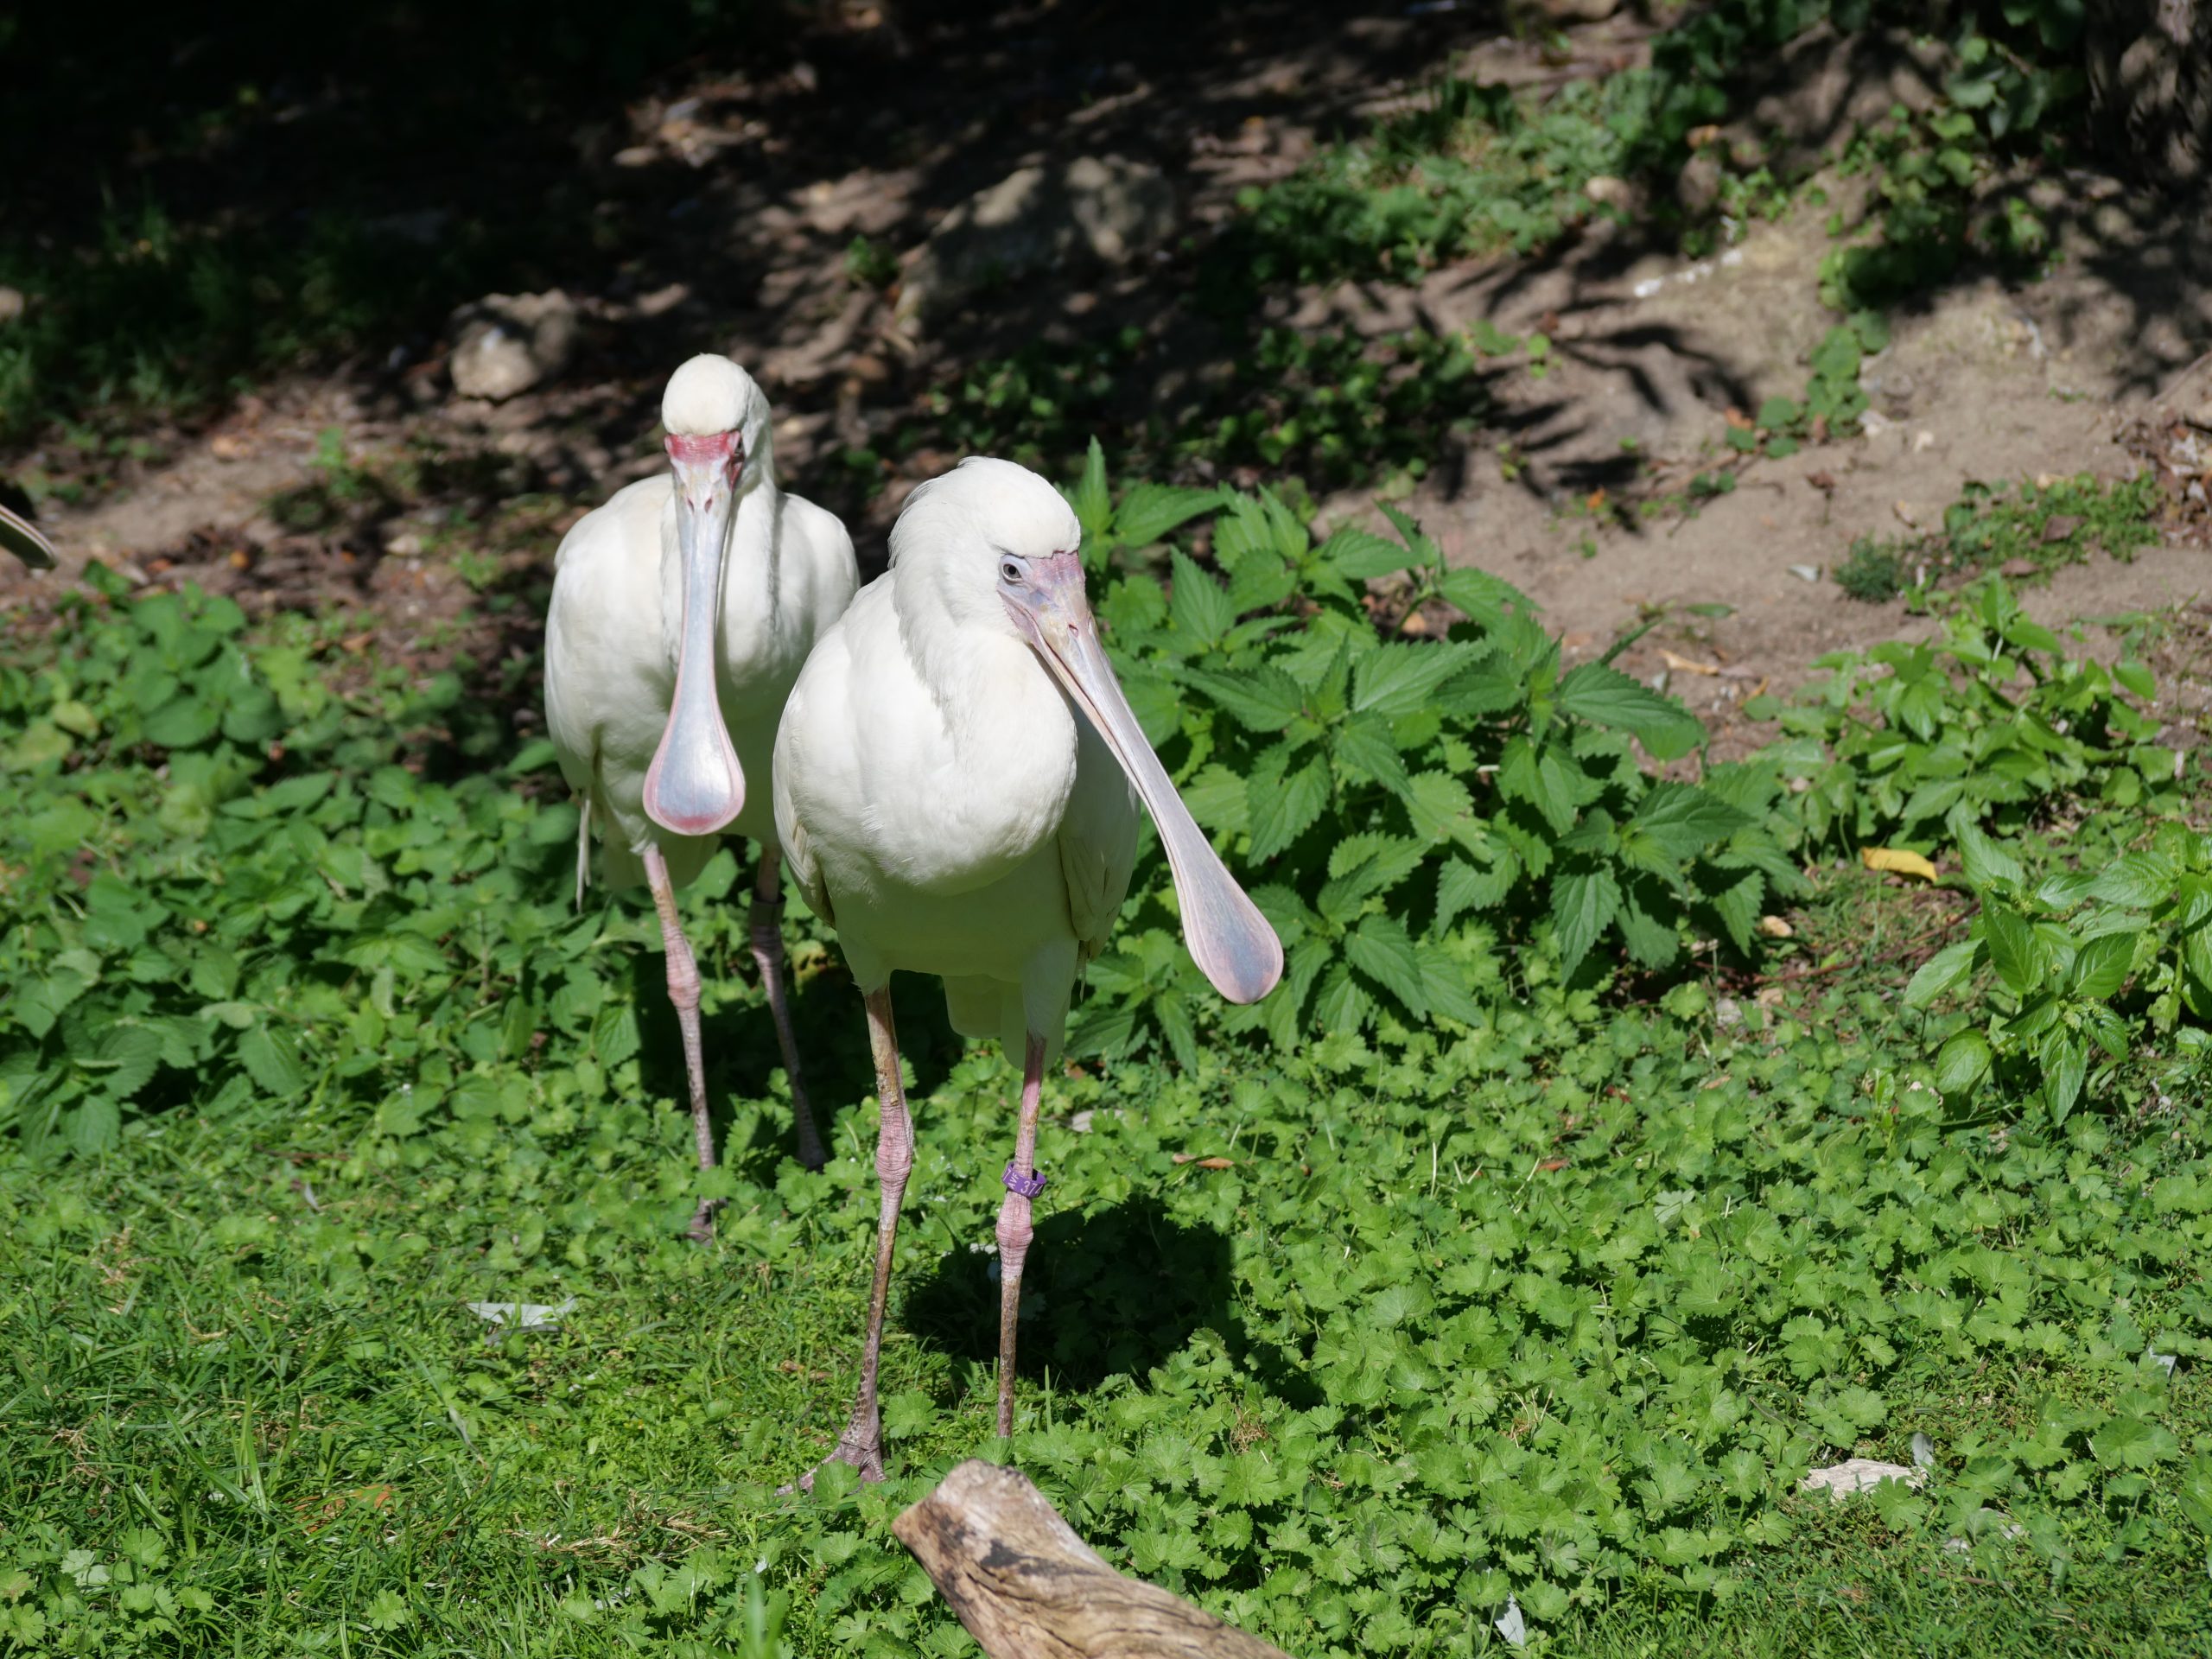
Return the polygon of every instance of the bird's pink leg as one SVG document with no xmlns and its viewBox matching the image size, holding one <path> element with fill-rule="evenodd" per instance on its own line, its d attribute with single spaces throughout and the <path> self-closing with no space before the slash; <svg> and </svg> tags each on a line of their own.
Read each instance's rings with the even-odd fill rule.
<svg viewBox="0 0 2212 1659">
<path fill-rule="evenodd" d="M 1001 1346 L 997 1431 L 1002 1440 L 1012 1435 L 1017 1330 L 1020 1282 L 1027 1249 L 1033 1237 L 1032 1202 L 1044 1189 L 1046 1179 L 1035 1172 L 1034 1157 L 1045 1056 L 1045 1039 L 1033 1032 L 1027 1036 L 1015 1159 L 1001 1177 L 1007 1191 L 996 1226 L 1001 1285 Z"/>
<path fill-rule="evenodd" d="M 887 987 L 868 993 L 865 998 L 880 1102 L 880 1128 L 876 1158 L 880 1198 L 878 1241 L 860 1387 L 849 1422 L 830 1458 L 857 1468 L 863 1481 L 880 1482 L 884 1478 L 878 1393 L 878 1370 L 898 1220 L 913 1158 L 913 1132 L 903 1089 L 892 1004 Z M 800 1483 L 811 1487 L 811 1473 Z"/>
<path fill-rule="evenodd" d="M 817 1130 L 803 1079 L 784 981 L 785 956 L 781 931 L 780 849 L 772 843 L 764 843 L 749 912 L 749 944 L 770 1006 L 792 1096 L 799 1161 L 810 1170 L 820 1170 L 826 1162 L 826 1154 Z"/>
<path fill-rule="evenodd" d="M 713 1168 L 716 1161 L 704 1075 L 699 1013 L 702 983 L 694 955 L 681 929 L 675 893 L 664 857 L 657 848 L 648 847 L 642 856 L 663 931 L 668 989 L 681 1027 L 697 1158 L 702 1170 Z M 705 1243 L 712 1237 L 715 1201 L 702 1199 L 688 1229 L 696 1242 Z"/>
</svg>

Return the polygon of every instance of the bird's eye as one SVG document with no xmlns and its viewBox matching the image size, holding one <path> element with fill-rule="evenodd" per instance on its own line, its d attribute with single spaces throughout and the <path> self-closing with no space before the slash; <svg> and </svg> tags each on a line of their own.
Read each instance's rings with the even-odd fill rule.
<svg viewBox="0 0 2212 1659">
<path fill-rule="evenodd" d="M 1000 573 L 1002 580 L 1010 583 L 1019 582 L 1023 575 L 1020 566 L 1012 559 L 1002 560 L 1000 569 Z"/>
</svg>

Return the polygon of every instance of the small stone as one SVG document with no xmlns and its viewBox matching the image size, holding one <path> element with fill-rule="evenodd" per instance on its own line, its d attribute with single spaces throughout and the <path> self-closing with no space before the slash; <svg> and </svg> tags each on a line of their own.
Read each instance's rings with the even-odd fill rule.
<svg viewBox="0 0 2212 1659">
<path fill-rule="evenodd" d="M 1676 201 L 1687 216 L 1694 221 L 1707 219 L 1718 206 L 1723 179 L 1723 169 L 1719 158 L 1708 153 L 1699 153 L 1685 163 L 1677 177 L 1675 189 Z"/>
<path fill-rule="evenodd" d="M 2202 431 L 2212 432 L 2212 402 L 2207 402 L 2187 412 L 2183 418 L 2190 425 Z M 0 297 L 0 320 L 5 320 L 4 298 Z M 0 289 L 0 296 L 12 290 Z"/>
<path fill-rule="evenodd" d="M 1715 1022 L 1721 1029 L 1733 1029 L 1742 1023 L 1743 1016 L 1741 1006 L 1733 998 L 1723 995 L 1717 1000 L 1714 1006 Z"/>
<path fill-rule="evenodd" d="M 1791 573 L 1808 583 L 1817 583 L 1821 579 L 1821 567 L 1810 564 L 1796 563 L 1789 567 Z"/>
<path fill-rule="evenodd" d="M 1761 916 L 1758 925 L 1758 931 L 1766 937 L 1779 939 L 1787 939 L 1794 937 L 1794 929 L 1783 917 L 1770 914 Z"/>
<path fill-rule="evenodd" d="M 1637 201 L 1637 192 L 1634 186 L 1622 179 L 1607 175 L 1596 175 L 1587 181 L 1584 188 L 1585 195 L 1594 203 L 1628 211 L 1632 210 Z"/>
<path fill-rule="evenodd" d="M 385 543 L 385 554 L 396 556 L 411 556 L 422 553 L 424 544 L 421 537 L 411 531 L 403 531 L 390 537 Z"/>
<path fill-rule="evenodd" d="M 1070 1120 L 1070 1129 L 1077 1134 L 1087 1134 L 1092 1132 L 1095 1118 L 1094 1109 L 1086 1109 L 1074 1114 Z"/>
<path fill-rule="evenodd" d="M 1932 1468 L 1934 1464 L 1934 1446 L 1931 1439 L 1924 1432 L 1916 1431 L 1910 1440 L 1910 1452 L 1914 1465 L 1917 1469 L 1925 1470 Z"/>
<path fill-rule="evenodd" d="M 578 330 L 577 307 L 557 289 L 541 295 L 493 295 L 454 312 L 448 327 L 455 340 L 448 369 L 455 391 L 463 397 L 502 402 L 560 374 L 573 354 Z"/>
</svg>

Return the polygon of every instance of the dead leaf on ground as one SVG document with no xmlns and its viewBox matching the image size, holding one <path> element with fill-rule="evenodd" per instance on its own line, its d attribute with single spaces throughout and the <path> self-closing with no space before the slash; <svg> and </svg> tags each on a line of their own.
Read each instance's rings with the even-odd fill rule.
<svg viewBox="0 0 2212 1659">
<path fill-rule="evenodd" d="M 1662 648 L 1661 654 L 1667 666 L 1671 670 L 1714 677 L 1722 671 L 1718 664 L 1706 663 L 1683 657 L 1671 651 Z"/>
<path fill-rule="evenodd" d="M 1172 1154 L 1173 1162 L 1178 1166 L 1194 1164 L 1199 1168 L 1211 1170 L 1225 1170 L 1236 1166 L 1233 1160 L 1216 1155 L 1202 1157 L 1185 1153 Z"/>
<path fill-rule="evenodd" d="M 1794 937 L 1794 929 L 1783 918 L 1775 915 L 1765 915 L 1761 917 L 1758 925 L 1759 931 L 1767 937 L 1780 939 L 1787 939 Z"/>
<path fill-rule="evenodd" d="M 1933 883 L 1939 878 L 1935 866 L 1922 855 L 1904 849 L 1884 848 L 1863 848 L 1861 853 L 1862 864 L 1871 870 L 1914 876 Z"/>
</svg>

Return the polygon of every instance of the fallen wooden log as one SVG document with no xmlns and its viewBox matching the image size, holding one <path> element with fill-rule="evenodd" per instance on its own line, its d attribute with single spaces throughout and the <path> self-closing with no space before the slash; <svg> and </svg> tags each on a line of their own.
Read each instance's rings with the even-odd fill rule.
<svg viewBox="0 0 2212 1659">
<path fill-rule="evenodd" d="M 893 1522 L 895 1535 L 913 1553 L 968 1631 L 992 1659 L 1289 1659 L 1279 1649 L 1148 1583 L 1118 1574 L 1081 1540 L 1031 1482 L 1014 1469 L 969 1459 L 953 1469 L 934 1491 L 909 1508 Z"/>
</svg>

